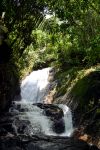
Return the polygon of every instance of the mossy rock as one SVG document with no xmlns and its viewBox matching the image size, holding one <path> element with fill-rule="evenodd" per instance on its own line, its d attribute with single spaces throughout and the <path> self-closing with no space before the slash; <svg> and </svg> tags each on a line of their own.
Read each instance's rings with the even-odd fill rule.
<svg viewBox="0 0 100 150">
<path fill-rule="evenodd" d="M 96 71 L 92 72 L 85 76 L 81 79 L 79 79 L 71 91 L 70 95 L 71 94 L 73 98 L 73 103 L 76 102 L 77 102 L 79 107 L 85 111 L 88 108 L 93 107 L 99 103 L 100 95 L 100 71 Z"/>
</svg>

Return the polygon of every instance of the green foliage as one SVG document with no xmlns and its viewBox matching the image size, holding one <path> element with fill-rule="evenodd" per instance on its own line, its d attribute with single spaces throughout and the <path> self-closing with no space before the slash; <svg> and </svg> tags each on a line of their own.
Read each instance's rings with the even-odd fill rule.
<svg viewBox="0 0 100 150">
<path fill-rule="evenodd" d="M 99 95 L 100 87 L 100 73 L 99 71 L 96 71 L 92 72 L 82 78 L 77 81 L 75 85 L 72 89 L 71 91 L 71 95 L 73 95 L 73 100 L 78 102 L 80 108 L 83 112 L 88 111 L 99 104 L 100 94 Z"/>
<path fill-rule="evenodd" d="M 75 67 L 71 68 L 67 68 L 67 70 L 63 69 L 65 70 L 59 70 L 56 74 L 56 78 L 58 81 L 58 85 L 56 91 L 57 89 L 57 97 L 62 96 L 68 92 L 69 94 L 69 89 L 70 89 L 72 85 L 70 84 L 73 84 L 74 80 L 77 79 L 78 73 L 79 71 L 83 69 L 83 68 L 78 67 Z"/>
<path fill-rule="evenodd" d="M 64 63 L 66 66 L 66 59 L 74 65 L 92 65 L 96 64 L 100 62 L 99 47 L 99 40 L 98 40 L 100 37 L 100 15 L 97 14 L 100 14 L 100 13 L 99 9 L 100 5 L 99 1 L 87 1 L 89 0 L 83 1 L 75 1 L 77 0 L 68 1 L 62 0 L 64 1 L 59 1 L 55 3 L 53 2 L 55 1 L 50 1 L 49 4 L 50 9 L 54 11 L 58 18 L 59 18 L 63 21 L 61 25 L 59 26 L 61 27 L 60 31 L 62 32 L 64 36 L 69 35 L 70 39 L 69 40 L 71 44 L 71 45 L 67 50 L 67 52 L 68 54 L 66 58 L 66 52 L 65 48 L 63 48 L 60 49 L 62 58 L 60 60 L 63 67 Z M 66 46 L 67 44 L 68 46 L 68 41 L 64 41 L 67 42 Z M 63 47 L 66 45 L 64 44 L 63 44 Z M 74 55 L 74 57 L 71 56 Z"/>
<path fill-rule="evenodd" d="M 42 14 L 44 6 L 43 6 L 37 1 L 29 0 L 28 2 L 23 0 L 18 0 L 20 1 L 14 0 L 1 0 L 0 3 L 1 4 L 0 7 L 2 7 L 2 9 L 0 9 L 0 14 L 2 15 L 3 10 L 5 12 L 5 16 L 4 21 L 6 26 L 7 26 L 9 33 L 9 35 L 8 35 L 10 43 L 13 49 L 13 54 L 17 61 L 20 57 L 21 57 L 24 51 L 33 41 L 31 38 L 31 34 L 32 30 L 36 28 L 42 20 L 43 18 L 43 14 Z"/>
<path fill-rule="evenodd" d="M 9 0 L 11 1 L 4 0 L 0 0 L 0 14 L 4 11 L 6 12 L 5 18 L 4 20 L 10 34 L 8 35 L 11 46 L 13 50 L 13 58 L 16 63 L 20 69 L 24 69 L 25 67 L 32 68 L 37 68 L 40 66 L 49 66 L 53 60 L 53 65 L 55 65 L 62 68 L 66 68 L 74 66 L 88 66 L 95 65 L 100 63 L 100 34 L 99 35 L 100 29 L 100 11 L 99 6 L 100 8 L 99 0 L 94 1 L 82 0 L 71 0 L 65 1 L 67 0 L 62 0 L 55 2 L 52 0 L 51 1 L 45 0 L 32 0 L 26 1 L 22 0 L 16 1 L 18 0 Z M 53 15 L 48 19 L 45 18 L 46 12 Z"/>
</svg>

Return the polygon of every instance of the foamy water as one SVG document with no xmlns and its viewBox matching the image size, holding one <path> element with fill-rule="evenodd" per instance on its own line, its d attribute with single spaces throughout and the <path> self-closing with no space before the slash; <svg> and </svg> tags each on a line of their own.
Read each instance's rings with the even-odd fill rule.
<svg viewBox="0 0 100 150">
<path fill-rule="evenodd" d="M 50 119 L 50 118 L 45 115 L 44 114 L 44 110 L 34 105 L 31 104 L 36 103 L 43 103 L 43 101 L 48 92 L 49 87 L 48 89 L 49 84 L 48 80 L 49 72 L 51 68 L 46 68 L 41 70 L 35 71 L 34 71 L 23 80 L 21 84 L 21 101 L 17 101 L 15 102 L 13 110 L 11 108 L 10 112 L 11 111 L 14 113 L 18 113 L 19 120 L 26 121 L 24 120 L 29 120 L 29 121 L 31 125 L 29 134 L 39 134 L 41 133 L 46 135 L 61 136 L 69 136 L 72 134 L 73 130 L 72 119 L 72 115 L 70 109 L 65 105 L 61 104 L 57 105 L 63 110 L 64 115 L 63 119 L 65 124 L 65 130 L 62 134 L 58 134 L 53 131 L 52 126 L 53 122 Z M 14 126 L 16 126 L 16 124 L 14 121 Z M 20 106 L 20 109 L 17 108 Z M 17 126 L 16 129 L 17 131 Z"/>
</svg>

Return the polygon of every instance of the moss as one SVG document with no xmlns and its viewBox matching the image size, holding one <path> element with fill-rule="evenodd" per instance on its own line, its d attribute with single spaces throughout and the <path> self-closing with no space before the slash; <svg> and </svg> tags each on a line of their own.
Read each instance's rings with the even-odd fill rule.
<svg viewBox="0 0 100 150">
<path fill-rule="evenodd" d="M 100 96 L 100 65 L 97 66 L 89 68 L 79 68 L 77 67 L 71 68 L 67 70 L 61 70 L 58 72 L 57 73 L 56 79 L 58 80 L 57 94 L 57 99 L 55 99 L 54 103 L 62 103 L 66 104 L 72 109 L 74 121 L 74 125 L 80 127 L 80 126 L 84 127 L 84 133 L 91 135 L 97 138 L 97 136 L 100 137 Z"/>
<path fill-rule="evenodd" d="M 71 91 L 71 95 L 73 95 L 73 101 L 77 101 L 79 104 L 82 110 L 83 109 L 85 112 L 88 109 L 93 106 L 97 104 L 98 104 L 98 102 L 100 98 L 100 73 L 99 71 L 95 71 L 93 72 L 92 72 L 85 76 L 81 79 L 79 79 L 72 89 Z M 85 110 L 84 109 L 85 107 L 87 109 Z"/>
<path fill-rule="evenodd" d="M 86 77 L 82 79 L 79 79 L 78 81 L 73 88 L 71 92 L 73 96 L 74 94 L 76 98 L 77 96 L 79 100 L 81 97 L 83 100 L 84 96 L 85 95 L 89 85 L 88 86 L 89 82 L 87 78 L 88 77 Z"/>
<path fill-rule="evenodd" d="M 67 91 L 68 93 L 68 88 L 70 88 L 73 80 L 76 79 L 77 75 L 79 71 L 80 70 L 83 68 L 74 67 L 66 70 L 59 70 L 56 74 L 56 78 L 58 82 L 57 91 L 58 94 L 56 95 L 59 96 L 64 95 Z"/>
<path fill-rule="evenodd" d="M 77 105 L 83 111 L 87 111 L 96 105 L 97 105 L 100 98 L 100 70 L 98 66 L 93 66 L 95 67 L 88 68 L 74 67 L 67 70 L 59 70 L 56 74 L 56 78 L 58 82 L 58 85 L 56 89 L 56 98 L 59 98 L 59 96 L 63 96 L 66 94 L 67 94 L 67 98 L 66 95 L 65 97 L 66 99 L 62 100 L 61 101 L 67 104 L 67 100 L 68 98 L 69 100 L 72 108 L 75 108 Z M 73 106 L 76 105 L 75 107 Z M 60 101 L 59 102 L 60 104 Z"/>
</svg>

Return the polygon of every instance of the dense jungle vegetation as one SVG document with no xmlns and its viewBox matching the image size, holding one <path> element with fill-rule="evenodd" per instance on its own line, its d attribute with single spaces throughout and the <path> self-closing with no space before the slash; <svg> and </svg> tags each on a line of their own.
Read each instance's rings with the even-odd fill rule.
<svg viewBox="0 0 100 150">
<path fill-rule="evenodd" d="M 41 0 L 36 1 L 31 0 L 27 1 L 23 0 L 0 0 L 0 13 L 2 17 L 2 12 L 5 12 L 4 24 L 8 30 L 7 39 L 12 50 L 11 58 L 15 63 L 18 67 L 20 71 L 26 68 L 30 68 L 30 66 L 34 68 L 38 68 L 42 65 L 47 63 L 47 65 L 52 62 L 56 65 L 62 67 L 74 66 L 78 66 L 82 67 L 95 65 L 99 63 L 100 59 L 100 51 L 99 53 L 100 44 L 99 46 L 100 38 L 99 34 L 100 28 L 100 13 L 99 8 L 100 4 L 99 0 L 93 1 L 95 0 L 72 0 L 64 1 L 66 0 L 56 2 L 52 0 L 53 1 Z M 50 15 L 52 16 L 47 19 L 46 17 Z M 6 56 L 8 52 L 5 52 Z"/>
<path fill-rule="evenodd" d="M 78 99 L 82 114 L 86 112 L 86 115 L 90 115 L 90 112 L 98 114 L 92 117 L 99 119 L 100 111 L 99 107 L 100 103 L 100 92 L 99 94 L 100 86 L 100 0 L 60 0 L 56 1 L 52 0 L 13 0 L 0 0 L 0 14 L 1 16 L 0 25 L 0 76 L 1 83 L 0 90 L 0 107 L 1 109 L 6 102 L 6 99 L 9 94 L 5 94 L 13 91 L 13 87 L 18 83 L 18 79 L 21 79 L 31 71 L 34 70 L 50 66 L 54 67 L 58 70 L 56 78 L 60 81 L 56 90 L 56 97 L 63 95 L 70 91 L 70 94 L 74 100 Z M 97 128 L 100 124 L 100 120 L 99 122 L 93 123 L 97 124 Z M 2 36 L 5 38 L 2 40 Z M 5 15 L 3 18 L 3 13 Z M 19 91 L 17 87 L 17 92 Z M 62 102 L 58 100 L 59 103 Z M 13 78 L 16 77 L 16 79 Z"/>
</svg>

